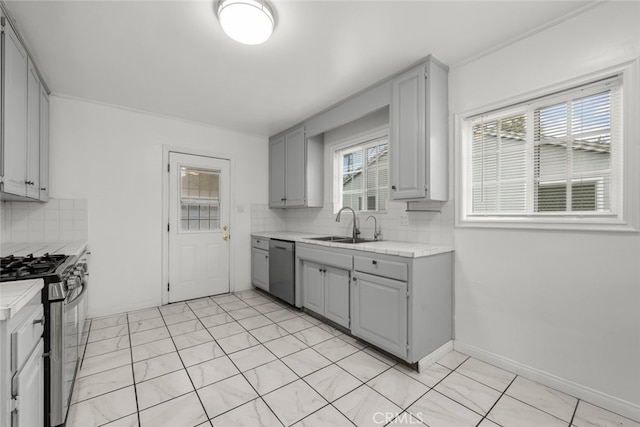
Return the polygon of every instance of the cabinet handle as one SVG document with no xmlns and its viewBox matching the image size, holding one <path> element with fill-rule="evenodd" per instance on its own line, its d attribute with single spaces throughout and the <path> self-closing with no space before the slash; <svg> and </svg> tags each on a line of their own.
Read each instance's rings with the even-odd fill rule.
<svg viewBox="0 0 640 427">
<path fill-rule="evenodd" d="M 393 186 L 391 187 L 394 192 L 396 190 L 396 186 L 395 185 L 391 185 Z"/>
<path fill-rule="evenodd" d="M 265 255 L 265 259 L 268 259 L 268 257 L 269 256 Z"/>
<path fill-rule="evenodd" d="M 352 278 L 353 281 L 357 281 L 357 278 L 355 277 Z"/>
<path fill-rule="evenodd" d="M 375 260 L 373 260 L 372 263 L 373 265 L 377 265 L 377 261 Z"/>
<path fill-rule="evenodd" d="M 44 317 L 42 318 L 33 320 L 33 324 L 40 324 L 44 325 L 45 321 Z"/>
<path fill-rule="evenodd" d="M 41 187 L 40 190 L 42 191 L 46 191 L 47 190 L 46 187 Z"/>
<path fill-rule="evenodd" d="M 32 181 L 25 181 L 26 186 L 27 185 L 29 185 L 33 186 L 34 182 Z"/>
</svg>

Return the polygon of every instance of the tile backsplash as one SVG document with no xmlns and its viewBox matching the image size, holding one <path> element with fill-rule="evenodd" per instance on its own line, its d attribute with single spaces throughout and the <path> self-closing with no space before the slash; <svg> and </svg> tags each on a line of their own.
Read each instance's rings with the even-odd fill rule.
<svg viewBox="0 0 640 427">
<path fill-rule="evenodd" d="M 46 203 L 7 201 L 0 203 L 0 212 L 1 232 L 0 239 L 3 243 L 8 242 L 46 242 L 87 240 L 88 230 L 88 206 L 86 200 L 51 199 Z"/>
<path fill-rule="evenodd" d="M 373 213 L 382 231 L 382 240 L 388 240 L 424 243 L 428 244 L 453 246 L 453 235 L 454 215 L 453 202 L 444 203 L 440 212 L 423 211 L 417 212 L 406 212 L 407 207 L 406 203 L 396 203 L 390 202 L 386 213 Z M 339 223 L 335 221 L 336 216 L 332 203 L 325 202 L 325 207 L 318 208 L 271 209 L 265 204 L 251 204 L 251 218 L 252 232 L 266 231 L 286 231 L 306 232 L 330 235 L 350 235 L 352 228 L 351 212 L 343 212 Z M 374 231 L 374 220 L 368 219 L 369 213 L 358 213 L 357 217 L 358 227 L 361 232 L 361 237 L 372 238 Z"/>
</svg>

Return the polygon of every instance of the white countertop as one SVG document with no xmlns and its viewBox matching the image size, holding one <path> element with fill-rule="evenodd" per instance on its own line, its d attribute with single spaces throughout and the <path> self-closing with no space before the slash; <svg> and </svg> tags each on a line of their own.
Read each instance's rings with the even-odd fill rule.
<svg viewBox="0 0 640 427">
<path fill-rule="evenodd" d="M 454 251 L 452 247 L 411 242 L 389 241 L 378 241 L 354 244 L 312 240 L 309 238 L 324 236 L 323 234 L 279 231 L 275 232 L 252 232 L 252 236 L 285 240 L 313 244 L 322 246 L 349 249 L 381 254 L 393 255 L 411 258 L 416 258 Z"/>
<path fill-rule="evenodd" d="M 0 255 L 3 256 L 13 255 L 18 256 L 25 256 L 31 254 L 35 256 L 41 256 L 46 253 L 53 254 L 60 254 L 72 256 L 79 256 L 87 247 L 87 241 L 67 241 L 65 242 L 15 242 L 3 243 L 0 248 Z"/>
<path fill-rule="evenodd" d="M 24 280 L 9 282 L 4 282 L 0 283 L 0 321 L 8 319 L 12 317 L 31 300 L 34 296 L 40 292 L 44 285 L 43 279 L 33 279 L 31 280 Z"/>
</svg>

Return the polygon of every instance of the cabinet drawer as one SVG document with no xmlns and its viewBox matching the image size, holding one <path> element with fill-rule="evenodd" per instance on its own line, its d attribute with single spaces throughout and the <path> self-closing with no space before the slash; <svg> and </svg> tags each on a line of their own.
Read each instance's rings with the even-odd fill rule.
<svg viewBox="0 0 640 427">
<path fill-rule="evenodd" d="M 385 260 L 373 257 L 366 257 L 354 256 L 354 268 L 355 270 L 375 275 L 403 281 L 407 281 L 408 276 L 406 263 Z"/>
<path fill-rule="evenodd" d="M 252 235 L 252 247 L 269 251 L 269 240 L 271 239 L 260 237 L 253 237 Z"/>
<path fill-rule="evenodd" d="M 37 309 L 32 312 L 11 334 L 11 371 L 17 371 L 25 362 L 35 346 L 37 345 L 43 334 L 44 328 L 44 319 L 43 308 L 40 304 Z"/>
<path fill-rule="evenodd" d="M 315 262 L 324 266 L 332 266 L 348 270 L 352 270 L 353 256 L 337 252 L 313 249 L 300 245 L 298 245 L 296 249 L 296 257 L 300 259 Z"/>
</svg>

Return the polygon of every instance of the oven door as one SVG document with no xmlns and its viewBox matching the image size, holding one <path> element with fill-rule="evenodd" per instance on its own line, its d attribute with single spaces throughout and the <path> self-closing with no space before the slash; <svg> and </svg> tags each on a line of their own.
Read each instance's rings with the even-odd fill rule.
<svg viewBox="0 0 640 427">
<path fill-rule="evenodd" d="M 77 369 L 80 340 L 80 309 L 86 297 L 85 286 L 79 286 L 68 293 L 67 297 L 63 302 L 52 304 L 51 357 L 51 391 L 50 395 L 51 409 L 51 427 L 60 426 L 65 422 Z"/>
</svg>

